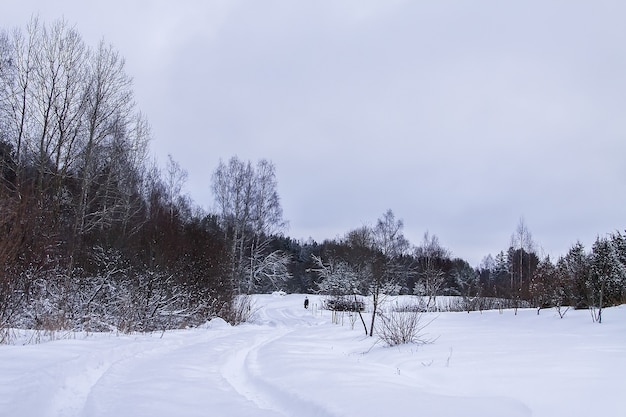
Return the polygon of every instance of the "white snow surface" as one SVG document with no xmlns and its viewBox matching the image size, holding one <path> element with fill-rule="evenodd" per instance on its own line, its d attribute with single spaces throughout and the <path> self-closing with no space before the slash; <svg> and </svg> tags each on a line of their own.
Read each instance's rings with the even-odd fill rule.
<svg viewBox="0 0 626 417">
<path fill-rule="evenodd" d="M 218 318 L 199 328 L 161 333 L 127 335 L 105 334 L 76 335 L 71 338 L 32 345 L 0 345 L 0 417 L 115 416 L 153 417 L 168 416 L 272 416 L 327 417 L 442 416 L 485 417 L 622 415 L 626 410 L 626 305 L 604 310 L 602 324 L 593 323 L 588 311 L 569 311 L 563 320 L 553 311 L 519 310 L 516 316 L 512 310 L 464 313 L 427 313 L 434 320 L 424 331 L 435 341 L 430 344 L 387 347 L 366 336 L 359 321 L 352 330 L 347 315 L 342 324 L 332 324 L 330 312 L 319 309 L 321 298 L 310 295 L 310 309 L 303 309 L 304 295 L 254 295 L 255 321 L 234 328 Z"/>
</svg>

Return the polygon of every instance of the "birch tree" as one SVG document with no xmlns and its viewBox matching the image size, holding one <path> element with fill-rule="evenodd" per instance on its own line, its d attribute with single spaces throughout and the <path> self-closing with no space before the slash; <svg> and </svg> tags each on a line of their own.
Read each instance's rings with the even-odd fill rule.
<svg viewBox="0 0 626 417">
<path fill-rule="evenodd" d="M 80 155 L 76 170 L 80 185 L 75 226 L 75 233 L 79 238 L 95 227 L 103 227 L 111 221 L 114 210 L 119 208 L 117 196 L 110 187 L 115 181 L 114 176 L 122 173 L 115 170 L 113 164 L 115 157 L 120 155 L 120 150 L 141 152 L 143 137 L 129 147 L 126 141 L 128 133 L 139 127 L 145 133 L 145 128 L 133 125 L 134 120 L 138 125 L 144 122 L 139 118 L 134 118 L 131 85 L 131 79 L 126 73 L 124 59 L 111 47 L 101 42 L 88 61 L 88 76 L 84 94 L 84 122 L 85 133 L 82 138 Z"/>
<path fill-rule="evenodd" d="M 443 287 L 445 283 L 446 277 L 444 272 L 441 267 L 441 262 L 450 257 L 450 252 L 441 245 L 437 236 L 425 232 L 423 239 L 422 244 L 415 249 L 414 254 L 418 261 L 419 273 L 419 279 L 414 289 L 414 293 L 420 295 L 428 297 L 427 308 L 435 307 L 436 303 L 436 296 Z"/>
<path fill-rule="evenodd" d="M 33 76 L 29 92 L 32 98 L 32 113 L 35 123 L 30 145 L 33 162 L 37 168 L 36 189 L 42 194 L 46 191 L 44 187 L 53 186 L 58 187 L 62 179 L 66 176 L 74 158 L 74 142 L 80 133 L 84 78 L 84 67 L 86 48 L 79 34 L 62 20 L 49 25 L 39 25 L 35 20 L 29 28 L 29 39 L 33 39 L 35 48 L 32 53 Z M 48 179 L 55 179 L 54 183 L 50 184 Z"/>
<path fill-rule="evenodd" d="M 231 252 L 231 280 L 234 288 L 243 293 L 253 291 L 257 284 L 260 276 L 271 277 L 259 271 L 268 271 L 267 261 L 272 259 L 279 263 L 270 268 L 276 271 L 285 271 L 280 265 L 285 262 L 284 256 L 273 251 L 268 254 L 270 243 L 274 235 L 280 232 L 287 226 L 282 217 L 282 210 L 277 190 L 277 183 L 274 165 L 266 160 L 260 160 L 255 168 L 250 161 L 244 162 L 233 156 L 228 163 L 220 162 L 213 175 L 212 188 L 218 212 L 226 239 L 230 242 Z M 286 274 L 281 274 L 284 280 L 288 278 Z M 273 277 L 270 283 L 276 283 Z"/>
<path fill-rule="evenodd" d="M 188 176 L 187 171 L 181 167 L 179 163 L 173 159 L 172 155 L 168 153 L 168 160 L 166 165 L 165 180 L 166 203 L 167 203 L 169 210 L 170 221 L 173 220 L 175 209 L 179 201 L 182 197 L 182 190 Z"/>
<path fill-rule="evenodd" d="M 534 254 L 534 244 L 531 233 L 526 224 L 523 218 L 520 218 L 516 231 L 511 235 L 510 254 L 511 268 L 510 273 L 511 281 L 510 283 L 511 293 L 518 304 L 520 299 L 527 296 L 529 292 L 528 289 L 533 272 L 538 262 L 537 258 Z M 515 312 L 517 315 L 517 308 Z"/>
</svg>

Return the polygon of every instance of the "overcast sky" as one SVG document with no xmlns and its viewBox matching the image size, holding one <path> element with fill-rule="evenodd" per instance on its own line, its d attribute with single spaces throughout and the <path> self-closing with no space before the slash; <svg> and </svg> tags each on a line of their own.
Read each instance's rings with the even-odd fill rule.
<svg viewBox="0 0 626 417">
<path fill-rule="evenodd" d="M 405 234 L 413 244 L 419 244 L 425 231 L 435 234 L 451 252 L 476 266 L 485 255 L 505 250 L 522 216 L 538 246 L 553 257 L 564 253 L 579 239 L 588 249 L 597 236 L 626 228 L 626 11 L 625 1 L 500 1 L 305 0 L 277 1 L 88 1 L 4 0 L 0 17 L 2 28 L 24 27 L 34 13 L 47 23 L 62 18 L 74 25 L 88 45 L 95 46 L 102 37 L 126 58 L 127 71 L 133 78 L 137 104 L 152 125 L 152 152 L 164 163 L 169 152 L 190 174 L 186 189 L 196 203 L 211 209 L 211 176 L 218 163 L 235 155 L 244 160 L 268 159 L 275 163 L 284 217 L 290 222 L 289 237 L 321 241 L 374 222 L 389 208 L 405 223 Z"/>
</svg>

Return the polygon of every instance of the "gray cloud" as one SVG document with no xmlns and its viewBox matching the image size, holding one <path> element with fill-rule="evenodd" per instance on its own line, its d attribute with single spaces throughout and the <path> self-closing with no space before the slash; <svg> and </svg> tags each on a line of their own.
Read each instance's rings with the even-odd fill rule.
<svg viewBox="0 0 626 417">
<path fill-rule="evenodd" d="M 65 16 L 92 45 L 103 36 L 126 56 L 129 72 L 134 78 L 138 104 L 152 122 L 155 151 L 162 161 L 169 152 L 190 172 L 188 190 L 197 204 L 211 206 L 210 177 L 220 158 L 270 159 L 276 164 L 283 207 L 292 238 L 332 238 L 365 223 L 372 223 L 389 207 L 404 221 L 407 235 L 416 245 L 428 229 L 455 253 L 476 265 L 484 255 L 505 249 L 520 217 L 524 217 L 538 244 L 553 256 L 565 252 L 578 238 L 589 247 L 596 235 L 623 228 L 626 202 L 626 123 L 624 119 L 626 90 L 626 31 L 622 21 L 626 8 L 620 1 L 428 2 L 378 1 L 301 2 L 269 1 L 111 2 L 98 6 L 70 0 L 54 2 L 32 0 L 5 7 L 0 22 L 5 27 L 24 26 L 33 12 L 48 21 Z"/>
</svg>

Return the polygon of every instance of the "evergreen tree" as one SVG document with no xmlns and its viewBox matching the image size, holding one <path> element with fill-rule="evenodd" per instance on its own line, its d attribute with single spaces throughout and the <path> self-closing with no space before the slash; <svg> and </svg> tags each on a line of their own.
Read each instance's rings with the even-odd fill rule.
<svg viewBox="0 0 626 417">
<path fill-rule="evenodd" d="M 584 247 L 581 242 L 577 242 L 569 250 L 564 259 L 564 272 L 565 276 L 563 278 L 566 282 L 566 286 L 570 287 L 575 307 L 586 307 L 588 302 L 586 295 L 586 289 L 589 272 L 589 257 L 585 252 Z"/>
<path fill-rule="evenodd" d="M 594 311 L 597 307 L 597 312 L 594 317 L 598 323 L 601 323 L 602 317 L 602 309 L 604 305 L 613 305 L 619 302 L 621 297 L 621 293 L 626 277 L 626 269 L 620 260 L 613 244 L 609 239 L 598 237 L 592 248 L 591 261 L 591 269 L 587 283 L 587 294 L 590 306 Z"/>
</svg>

